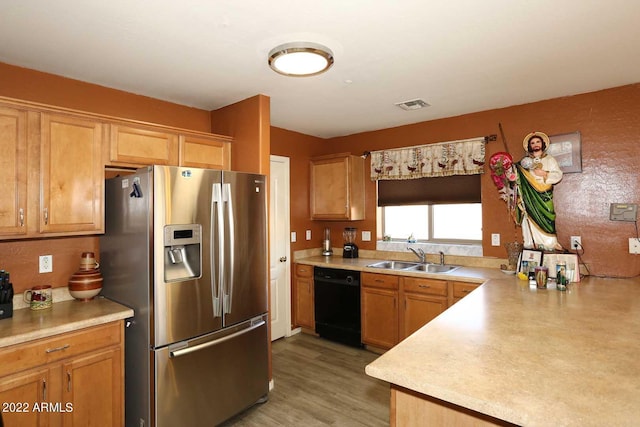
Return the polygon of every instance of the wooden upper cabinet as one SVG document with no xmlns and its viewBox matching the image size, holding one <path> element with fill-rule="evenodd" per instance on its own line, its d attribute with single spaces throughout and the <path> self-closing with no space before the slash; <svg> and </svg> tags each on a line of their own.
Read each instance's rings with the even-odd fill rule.
<svg viewBox="0 0 640 427">
<path fill-rule="evenodd" d="M 155 164 L 162 165 L 178 165 L 178 134 L 150 127 L 140 126 L 133 126 L 119 123 L 110 125 L 110 146 L 109 165 L 127 165 L 142 166 Z"/>
<path fill-rule="evenodd" d="M 218 136 L 191 135 L 183 134 L 179 136 L 179 166 L 216 169 L 225 170 L 230 170 L 231 164 L 231 149 L 230 138 Z"/>
<path fill-rule="evenodd" d="M 0 180 L 4 189 L 0 193 L 0 236 L 18 237 L 27 233 L 26 215 L 27 211 L 27 111 L 0 106 L 0 147 L 1 151 L 0 160 Z"/>
<path fill-rule="evenodd" d="M 312 158 L 310 165 L 310 210 L 312 219 L 329 220 L 360 220 L 365 219 L 364 161 L 361 157 L 344 153 Z"/>
<path fill-rule="evenodd" d="M 94 120 L 73 116 L 42 113 L 41 118 L 40 174 L 40 190 L 39 229 L 40 233 L 86 234 L 104 232 L 104 175 L 102 158 L 103 124 Z"/>
</svg>

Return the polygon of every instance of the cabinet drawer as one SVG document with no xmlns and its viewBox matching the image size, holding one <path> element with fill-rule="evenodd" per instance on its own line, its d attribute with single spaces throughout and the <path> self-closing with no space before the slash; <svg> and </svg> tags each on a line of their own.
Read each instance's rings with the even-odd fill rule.
<svg viewBox="0 0 640 427">
<path fill-rule="evenodd" d="M 313 266 L 309 265 L 301 264 L 296 264 L 296 268 L 295 272 L 296 276 L 301 277 L 311 277 L 313 274 Z"/>
<path fill-rule="evenodd" d="M 93 327 L 30 342 L 7 347 L 0 350 L 0 377 L 13 373 L 60 360 L 105 347 L 121 344 L 121 322 L 113 322 L 105 325 Z"/>
<path fill-rule="evenodd" d="M 404 277 L 403 279 L 403 291 L 407 292 L 411 292 L 441 296 L 447 296 L 447 283 L 446 281 L 431 279 Z"/>
<path fill-rule="evenodd" d="M 467 295 L 479 286 L 479 284 L 470 283 L 464 282 L 452 282 L 453 288 L 453 294 L 454 298 L 461 298 Z"/>
<path fill-rule="evenodd" d="M 399 286 L 399 276 L 371 273 L 363 272 L 361 275 L 361 285 L 364 286 L 374 287 L 388 289 L 397 290 Z"/>
</svg>

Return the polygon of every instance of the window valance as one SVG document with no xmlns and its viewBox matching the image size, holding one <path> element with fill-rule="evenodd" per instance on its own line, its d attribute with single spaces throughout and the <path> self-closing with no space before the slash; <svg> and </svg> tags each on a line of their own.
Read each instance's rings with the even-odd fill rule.
<svg viewBox="0 0 640 427">
<path fill-rule="evenodd" d="M 371 152 L 371 180 L 399 180 L 429 177 L 439 177 L 457 175 L 471 175 L 483 173 L 483 168 L 485 161 L 485 145 L 486 141 L 484 137 L 453 141 L 378 151 Z"/>
</svg>

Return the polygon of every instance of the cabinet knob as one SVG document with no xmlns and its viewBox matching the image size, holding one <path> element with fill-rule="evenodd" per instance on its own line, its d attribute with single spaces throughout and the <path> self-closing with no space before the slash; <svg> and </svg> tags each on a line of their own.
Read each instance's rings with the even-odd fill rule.
<svg viewBox="0 0 640 427">
<path fill-rule="evenodd" d="M 285 262 L 287 261 L 287 257 L 285 256 L 281 257 L 279 259 L 280 262 Z"/>
</svg>

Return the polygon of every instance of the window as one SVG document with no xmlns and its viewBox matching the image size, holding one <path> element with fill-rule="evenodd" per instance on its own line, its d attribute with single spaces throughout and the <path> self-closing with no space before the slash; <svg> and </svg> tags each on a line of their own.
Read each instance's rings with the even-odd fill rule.
<svg viewBox="0 0 640 427">
<path fill-rule="evenodd" d="M 405 241 L 412 235 L 417 241 L 430 242 L 476 242 L 482 240 L 482 214 L 481 203 L 461 203 L 457 204 L 435 204 L 395 206 L 385 206 L 380 208 L 382 212 L 382 234 L 394 240 L 401 240 Z"/>
</svg>

